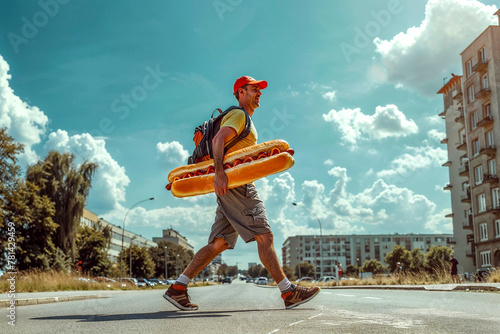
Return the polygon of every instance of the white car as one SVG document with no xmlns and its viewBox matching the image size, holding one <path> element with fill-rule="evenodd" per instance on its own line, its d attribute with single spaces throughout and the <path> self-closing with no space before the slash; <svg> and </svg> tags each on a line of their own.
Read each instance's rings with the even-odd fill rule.
<svg viewBox="0 0 500 334">
<path fill-rule="evenodd" d="M 325 276 L 323 277 L 322 277 L 318 280 L 315 282 L 320 283 L 324 283 L 336 281 L 336 277 L 334 276 Z"/>
<path fill-rule="evenodd" d="M 265 277 L 259 277 L 255 282 L 255 284 L 260 285 L 267 285 L 268 283 L 268 279 Z"/>
</svg>

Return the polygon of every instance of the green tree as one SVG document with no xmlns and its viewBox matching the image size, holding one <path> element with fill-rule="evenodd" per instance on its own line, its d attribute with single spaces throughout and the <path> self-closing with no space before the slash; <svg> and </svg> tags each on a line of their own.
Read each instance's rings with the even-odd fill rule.
<svg viewBox="0 0 500 334">
<path fill-rule="evenodd" d="M 238 270 L 237 266 L 229 266 L 228 268 L 228 272 L 227 276 L 236 276 L 238 274 Z"/>
<path fill-rule="evenodd" d="M 263 266 L 261 266 L 261 269 L 259 273 L 258 277 L 264 277 L 271 278 L 271 277 L 267 269 Z M 278 283 L 277 281 L 276 283 Z"/>
<path fill-rule="evenodd" d="M 425 268 L 430 274 L 438 273 L 442 271 L 448 271 L 450 266 L 451 255 L 454 251 L 450 248 L 445 246 L 433 246 L 425 255 L 426 260 L 425 264 Z"/>
<path fill-rule="evenodd" d="M 56 151 L 51 151 L 43 161 L 39 161 L 27 169 L 26 179 L 39 187 L 41 196 L 47 196 L 51 201 L 55 203 L 55 211 L 54 220 L 58 225 L 56 245 L 66 253 L 70 253 L 74 264 L 75 256 L 76 234 L 91 185 L 91 180 L 98 166 L 96 163 L 85 161 L 77 168 L 74 164 L 74 155 L 70 153 L 60 153 Z"/>
<path fill-rule="evenodd" d="M 100 225 L 96 228 L 92 228 L 88 226 L 80 226 L 77 236 L 77 240 L 76 244 L 77 248 L 77 260 L 82 262 L 80 266 L 81 266 L 83 272 L 96 276 L 108 276 L 109 274 L 112 263 L 107 256 L 107 252 L 111 238 L 111 227 L 102 228 Z"/>
<path fill-rule="evenodd" d="M 222 263 L 218 269 L 217 274 L 217 275 L 226 277 L 228 274 L 229 267 L 224 263 Z"/>
<path fill-rule="evenodd" d="M 392 251 L 388 253 L 385 258 L 385 261 L 388 265 L 388 269 L 391 273 L 395 271 L 397 267 L 397 262 L 400 262 L 404 270 L 409 268 L 412 260 L 411 256 L 411 252 L 405 248 L 399 245 L 395 245 Z"/>
<path fill-rule="evenodd" d="M 410 271 L 414 273 L 418 273 L 419 271 L 424 270 L 425 258 L 424 254 L 420 248 L 416 248 L 411 251 L 411 262 L 409 267 Z"/>
<path fill-rule="evenodd" d="M 351 265 L 347 265 L 345 272 L 345 276 L 348 277 L 359 277 L 359 272 L 360 268 L 358 266 L 350 264 Z"/>
<path fill-rule="evenodd" d="M 380 274 L 384 272 L 385 270 L 384 266 L 378 261 L 374 259 L 369 260 L 365 261 L 361 269 L 362 272 L 370 272 L 374 274 Z"/>
<path fill-rule="evenodd" d="M 252 278 L 256 278 L 260 276 L 259 275 L 263 267 L 262 265 L 258 264 L 258 265 L 252 266 L 248 269 L 248 273 Z"/>
<path fill-rule="evenodd" d="M 141 278 L 152 278 L 155 273 L 155 265 L 146 247 L 140 247 L 136 245 L 133 245 L 123 250 L 124 276 L 128 276 L 130 270 L 129 266 L 130 260 L 132 264 L 132 277 Z"/>
<path fill-rule="evenodd" d="M 285 274 L 286 277 L 290 280 L 295 280 L 296 278 L 296 277 L 293 273 L 293 271 L 291 267 L 285 265 L 284 267 L 283 265 L 283 270 Z M 278 281 L 277 283 L 279 283 Z"/>
<path fill-rule="evenodd" d="M 298 278 L 305 277 L 314 277 L 315 269 L 314 265 L 307 262 L 303 262 L 296 265 L 294 270 L 295 274 Z M 299 270 L 300 267 L 300 272 Z"/>
</svg>

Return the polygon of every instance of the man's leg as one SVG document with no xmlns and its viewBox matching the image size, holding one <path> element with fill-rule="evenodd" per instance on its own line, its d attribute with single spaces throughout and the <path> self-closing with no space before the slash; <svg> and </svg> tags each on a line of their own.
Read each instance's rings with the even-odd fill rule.
<svg viewBox="0 0 500 334">
<path fill-rule="evenodd" d="M 263 264 L 269 272 L 274 280 L 278 285 L 282 294 L 282 299 L 284 300 L 286 309 L 291 309 L 312 299 L 319 293 L 320 288 L 318 287 L 305 288 L 291 284 L 284 273 L 282 268 L 279 263 L 273 244 L 273 233 L 267 233 L 261 235 L 255 236 L 258 246 L 258 251 L 260 259 Z"/>
<path fill-rule="evenodd" d="M 228 248 L 228 245 L 224 239 L 220 238 L 215 238 L 212 242 L 200 249 L 195 255 L 193 259 L 188 266 L 175 282 L 175 283 L 170 286 L 163 296 L 168 301 L 181 310 L 198 310 L 198 305 L 191 303 L 187 291 L 187 287 L 191 279 L 201 272 L 216 256 Z"/>
<path fill-rule="evenodd" d="M 186 276 L 191 280 L 203 270 L 207 266 L 211 263 L 214 258 L 228 248 L 228 245 L 224 239 L 220 238 L 216 238 L 214 241 L 205 246 L 198 251 L 195 255 L 193 259 L 190 263 L 186 268 L 182 274 Z"/>
</svg>

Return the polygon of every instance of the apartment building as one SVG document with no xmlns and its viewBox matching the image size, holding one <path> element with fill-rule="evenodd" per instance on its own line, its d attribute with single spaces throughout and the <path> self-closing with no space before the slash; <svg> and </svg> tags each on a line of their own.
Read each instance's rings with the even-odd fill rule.
<svg viewBox="0 0 500 334">
<path fill-rule="evenodd" d="M 302 235 L 287 238 L 283 244 L 282 251 L 282 258 L 283 264 L 294 268 L 298 263 L 307 262 L 315 265 L 317 278 L 318 276 L 335 275 L 335 267 L 338 262 L 344 269 L 349 265 L 353 265 L 362 266 L 366 260 L 376 259 L 386 267 L 385 259 L 386 255 L 393 250 L 395 245 L 403 246 L 410 251 L 416 248 L 420 248 L 424 254 L 433 246 L 446 246 L 452 248 L 455 244 L 454 239 L 452 234 L 397 234 L 375 235 L 330 235 L 326 236 Z"/>
<path fill-rule="evenodd" d="M 176 245 L 179 245 L 186 249 L 186 250 L 190 250 L 194 252 L 194 248 L 193 246 L 189 244 L 188 240 L 177 231 L 171 228 L 170 229 L 164 230 L 162 232 L 162 237 L 153 237 L 153 242 L 158 243 L 162 241 L 167 241 L 172 243 Z"/>
<path fill-rule="evenodd" d="M 437 93 L 443 94 L 444 110 L 440 115 L 445 119 L 446 129 L 446 138 L 441 142 L 447 145 L 449 160 L 443 165 L 449 167 L 450 183 L 444 188 L 451 191 L 452 218 L 456 243 L 455 252 L 458 256 L 465 255 L 461 262 L 465 270 L 470 272 L 476 269 L 500 265 L 500 192 L 497 166 L 500 161 L 497 150 L 500 144 L 500 10 L 495 13 L 499 18 L 499 26 L 490 26 L 480 35 L 461 53 L 463 76 L 454 75 Z"/>
<path fill-rule="evenodd" d="M 106 221 L 90 211 L 86 209 L 84 209 L 81 219 L 81 224 L 94 228 L 97 228 L 99 225 L 103 228 L 110 226 L 111 230 L 111 236 L 110 245 L 108 251 L 108 257 L 113 263 L 118 263 L 119 259 L 119 255 L 122 249 L 122 235 L 123 237 L 123 244 L 124 250 L 132 245 L 136 245 L 140 247 L 157 247 L 157 243 L 147 239 L 135 233 L 125 230 L 124 232 L 120 226 L 116 226 Z"/>
</svg>

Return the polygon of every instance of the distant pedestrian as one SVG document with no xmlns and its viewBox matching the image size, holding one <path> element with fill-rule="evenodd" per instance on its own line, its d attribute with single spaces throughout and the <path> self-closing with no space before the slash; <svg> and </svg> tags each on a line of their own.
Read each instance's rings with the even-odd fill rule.
<svg viewBox="0 0 500 334">
<path fill-rule="evenodd" d="M 403 272 L 403 268 L 400 262 L 397 262 L 397 266 L 395 272 L 396 277 L 399 278 L 400 278 Z"/>
<path fill-rule="evenodd" d="M 458 261 L 454 256 L 455 255 L 451 255 L 451 272 L 452 282 L 460 284 L 461 282 L 457 272 L 458 272 L 458 266 L 459 262 Z"/>
</svg>

